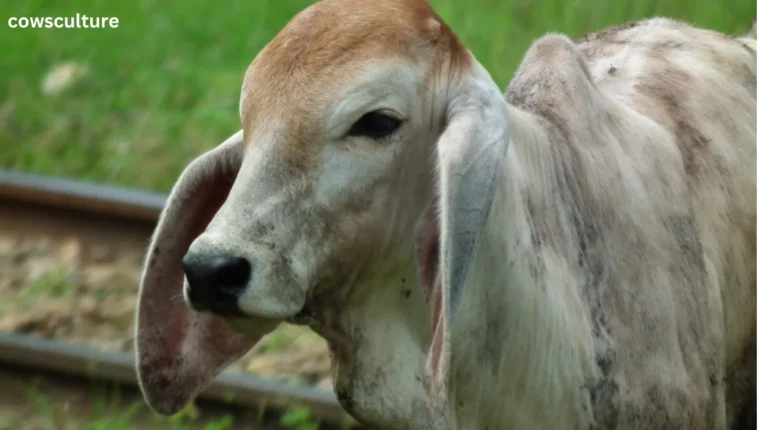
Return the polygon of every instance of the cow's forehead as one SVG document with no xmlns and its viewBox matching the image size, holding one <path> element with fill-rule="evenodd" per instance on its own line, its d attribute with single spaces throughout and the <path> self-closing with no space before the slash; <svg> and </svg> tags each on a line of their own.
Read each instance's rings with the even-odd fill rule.
<svg viewBox="0 0 758 430">
<path fill-rule="evenodd" d="M 289 118 L 307 129 L 309 121 L 333 103 L 355 83 L 356 76 L 377 63 L 393 61 L 430 64 L 426 73 L 433 74 L 440 53 L 450 53 L 453 63 L 464 63 L 468 54 L 463 46 L 425 0 L 325 0 L 309 7 L 294 17 L 258 55 L 247 70 L 244 78 L 240 106 L 241 116 L 246 133 L 271 118 Z"/>
</svg>

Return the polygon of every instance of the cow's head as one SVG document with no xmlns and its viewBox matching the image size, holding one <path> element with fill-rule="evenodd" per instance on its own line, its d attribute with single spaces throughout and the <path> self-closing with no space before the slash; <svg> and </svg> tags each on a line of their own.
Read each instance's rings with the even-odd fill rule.
<svg viewBox="0 0 758 430">
<path fill-rule="evenodd" d="M 307 322 L 326 337 L 335 353 L 338 392 L 345 407 L 359 418 L 390 427 L 409 420 L 411 408 L 442 412 L 447 401 L 451 326 L 462 293 L 463 281 L 492 199 L 494 178 L 506 145 L 506 104 L 497 86 L 424 0 L 325 0 L 298 14 L 252 62 L 243 81 L 240 107 L 242 130 L 189 165 L 176 183 L 158 225 L 145 262 L 137 319 L 138 374 L 146 400 L 156 410 L 167 415 L 180 409 L 229 363 L 239 358 L 282 321 Z M 370 367 L 360 353 L 382 355 L 374 343 L 381 342 L 388 363 L 372 389 L 355 385 Z M 383 396 L 381 403 L 359 400 L 371 396 Z M 402 374 L 402 381 L 389 381 Z"/>
</svg>

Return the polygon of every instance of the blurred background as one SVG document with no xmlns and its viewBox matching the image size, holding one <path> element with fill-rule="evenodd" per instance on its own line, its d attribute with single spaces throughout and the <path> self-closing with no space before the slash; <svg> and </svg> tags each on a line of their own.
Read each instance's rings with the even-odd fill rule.
<svg viewBox="0 0 758 430">
<path fill-rule="evenodd" d="M 303 0 L 228 0 L 223 2 L 200 0 L 169 1 L 143 0 L 120 2 L 101 0 L 4 0 L 0 51 L 0 168 L 66 176 L 167 192 L 182 169 L 191 159 L 239 129 L 238 102 L 243 73 L 257 53 L 294 14 L 312 2 Z M 755 0 L 431 0 L 435 8 L 504 88 L 531 41 L 549 31 L 575 36 L 628 20 L 659 15 L 686 20 L 705 27 L 731 33 L 746 32 L 757 13 Z M 116 16 L 120 20 L 118 29 L 10 29 L 5 25 L 10 16 L 74 16 L 77 12 L 95 16 Z"/>
<path fill-rule="evenodd" d="M 243 73 L 253 58 L 292 16 L 312 2 L 304 0 L 188 0 L 180 1 L 134 0 L 126 2 L 99 0 L 4 0 L 0 6 L 0 169 L 62 177 L 167 193 L 185 165 L 239 129 L 238 102 Z M 53 241 L 0 238 L 0 331 L 30 333 L 105 349 L 130 351 L 133 307 L 142 256 L 105 249 L 102 258 L 80 262 L 81 244 L 74 240 Z M 430 0 L 433 6 L 491 73 L 503 90 L 531 42 L 548 32 L 559 32 L 573 37 L 630 20 L 658 16 L 674 18 L 734 35 L 746 32 L 757 15 L 755 0 Z M 102 429 L 152 428 L 232 428 L 234 419 L 227 416 L 198 424 L 197 411 L 191 408 L 174 420 L 135 421 L 133 408 L 107 409 L 105 392 L 83 394 L 89 413 L 72 412 L 67 403 L 47 397 L 53 393 L 25 380 L 19 382 L 18 408 L 0 407 L 0 428 L 71 428 Z M 236 368 L 259 376 L 330 389 L 328 355 L 324 344 L 310 331 L 285 327 L 275 332 Z M 9 17 L 77 15 L 118 17 L 117 29 L 10 29 L 7 24 Z M 318 427 L 304 412 L 297 410 L 278 425 L 288 428 L 311 429 Z M 95 319 L 73 316 L 89 308 Z"/>
</svg>

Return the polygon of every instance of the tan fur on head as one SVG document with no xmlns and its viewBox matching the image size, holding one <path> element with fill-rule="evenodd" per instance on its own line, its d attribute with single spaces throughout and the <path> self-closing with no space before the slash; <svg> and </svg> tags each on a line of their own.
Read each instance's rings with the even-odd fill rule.
<svg viewBox="0 0 758 430">
<path fill-rule="evenodd" d="M 504 96 L 487 72 L 424 0 L 324 0 L 299 13 L 254 59 L 244 77 L 240 102 L 241 132 L 188 167 L 174 189 L 151 246 L 140 293 L 137 342 L 141 385 L 151 406 L 166 414 L 177 410 L 208 383 L 213 376 L 281 322 L 306 323 L 328 341 L 333 355 L 335 391 L 342 405 L 362 423 L 384 429 L 499 429 L 596 428 L 726 430 L 745 423 L 754 412 L 747 394 L 755 388 L 755 149 L 755 38 L 730 37 L 663 18 L 632 22 L 574 40 L 554 33 L 541 38 L 528 49 Z M 231 321 L 191 310 L 182 300 L 181 254 L 200 260 L 230 255 L 247 260 L 253 269 L 236 302 L 245 317 Z"/>
<path fill-rule="evenodd" d="M 259 53 L 246 72 L 243 83 L 240 110 L 245 136 L 252 136 L 256 127 L 273 118 L 280 118 L 284 112 L 297 118 L 295 129 L 288 130 L 295 135 L 293 141 L 302 145 L 313 138 L 313 132 L 318 130 L 316 114 L 334 103 L 363 67 L 392 60 L 411 60 L 434 59 L 428 79 L 440 78 L 432 75 L 468 69 L 471 60 L 465 48 L 424 0 L 388 0 L 371 4 L 363 0 L 324 0 L 308 8 L 293 18 L 267 46 Z M 302 148 L 288 148 L 288 152 L 305 156 L 308 151 Z"/>
</svg>

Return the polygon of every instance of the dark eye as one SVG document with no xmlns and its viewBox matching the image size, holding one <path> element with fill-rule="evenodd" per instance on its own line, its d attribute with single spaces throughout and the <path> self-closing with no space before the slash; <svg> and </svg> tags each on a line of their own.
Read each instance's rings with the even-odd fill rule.
<svg viewBox="0 0 758 430">
<path fill-rule="evenodd" d="M 380 139 L 389 136 L 399 128 L 402 122 L 401 120 L 387 114 L 376 111 L 365 114 L 353 125 L 348 134 L 350 136 L 361 136 L 376 139 Z"/>
</svg>

